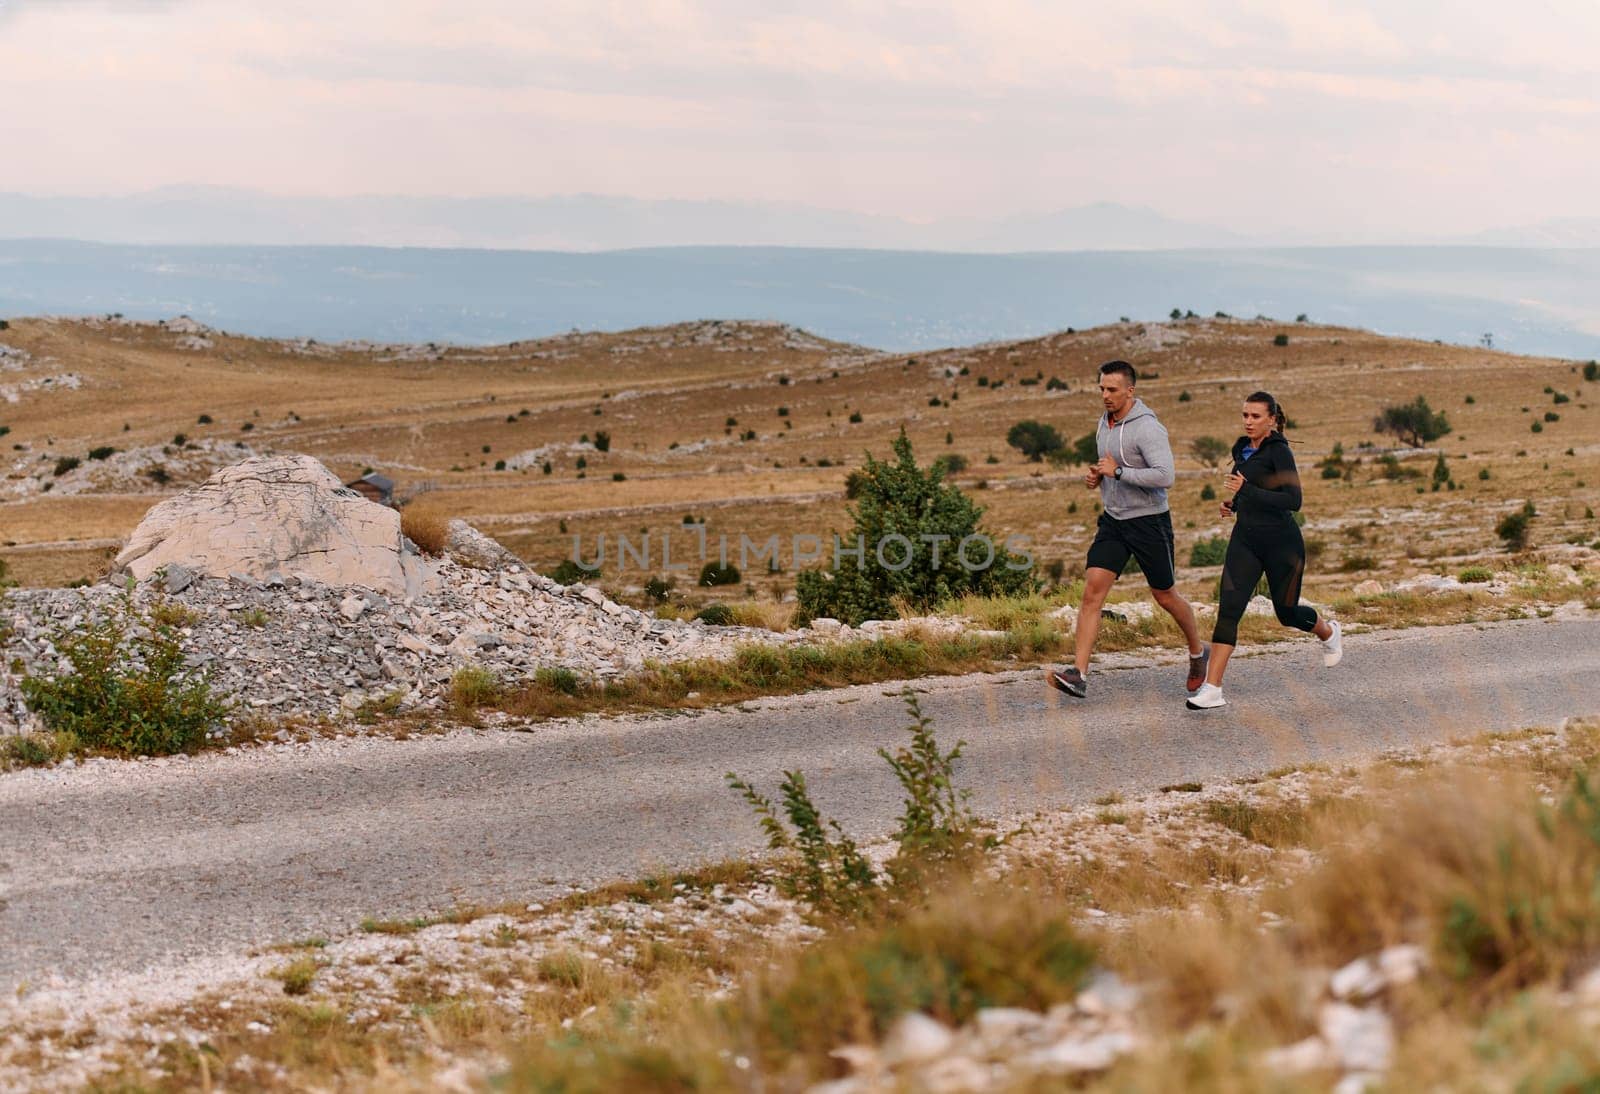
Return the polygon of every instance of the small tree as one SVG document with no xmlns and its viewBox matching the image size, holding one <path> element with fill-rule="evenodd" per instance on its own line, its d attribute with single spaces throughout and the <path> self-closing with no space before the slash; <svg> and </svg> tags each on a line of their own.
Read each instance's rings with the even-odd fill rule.
<svg viewBox="0 0 1600 1094">
<path fill-rule="evenodd" d="M 597 431 L 594 436 L 593 444 L 597 450 L 603 453 L 609 451 L 611 442 L 611 437 L 608 431 Z"/>
<path fill-rule="evenodd" d="M 1064 447 L 1064 441 L 1053 426 L 1033 420 L 1026 420 L 1015 424 L 1007 432 L 1007 444 L 1022 452 L 1030 462 L 1039 462 L 1047 455 Z"/>
<path fill-rule="evenodd" d="M 956 486 L 946 483 L 941 467 L 919 468 L 910 442 L 903 433 L 893 443 L 895 459 L 881 462 L 868 454 L 864 466 L 855 472 L 855 502 L 848 510 L 854 526 L 842 540 L 835 568 L 803 570 L 795 576 L 799 623 L 818 617 L 835 617 L 853 625 L 867 619 L 897 618 L 897 601 L 919 611 L 966 594 L 1007 595 L 1033 591 L 1037 585 L 1031 570 L 979 526 L 983 510 Z M 858 542 L 863 546 L 860 558 L 851 553 Z M 970 536 L 975 542 L 962 548 Z"/>
<path fill-rule="evenodd" d="M 1231 451 L 1230 446 L 1222 439 L 1209 435 L 1205 435 L 1193 439 L 1190 444 L 1190 451 L 1193 456 L 1208 468 L 1216 469 Z"/>
<path fill-rule="evenodd" d="M 1450 433 L 1452 429 L 1444 412 L 1434 412 L 1428 404 L 1424 396 L 1418 395 L 1413 402 L 1386 407 L 1374 420 L 1373 427 L 1376 432 L 1391 434 L 1403 443 L 1411 447 L 1420 447 Z"/>
<path fill-rule="evenodd" d="M 1450 482 L 1452 477 L 1444 455 L 1442 451 L 1438 456 L 1432 472 L 1432 482 L 1435 490 L 1441 489 Z"/>
</svg>

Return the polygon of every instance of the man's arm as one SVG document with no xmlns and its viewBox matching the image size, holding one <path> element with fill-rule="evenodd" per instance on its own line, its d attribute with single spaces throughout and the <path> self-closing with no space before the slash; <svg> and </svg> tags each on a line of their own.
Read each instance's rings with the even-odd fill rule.
<svg viewBox="0 0 1600 1094">
<path fill-rule="evenodd" d="M 1139 449 L 1148 466 L 1144 468 L 1123 467 L 1120 481 L 1146 489 L 1168 489 L 1175 483 L 1175 466 L 1167 432 L 1164 426 L 1156 424 L 1156 435 L 1147 443 L 1141 440 Z"/>
</svg>

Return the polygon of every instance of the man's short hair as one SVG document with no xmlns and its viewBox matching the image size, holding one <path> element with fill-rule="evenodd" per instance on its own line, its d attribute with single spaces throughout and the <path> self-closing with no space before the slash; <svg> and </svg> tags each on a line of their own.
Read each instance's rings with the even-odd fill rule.
<svg viewBox="0 0 1600 1094">
<path fill-rule="evenodd" d="M 1100 365 L 1099 372 L 1101 376 L 1118 373 L 1125 377 L 1130 387 L 1135 385 L 1137 380 L 1136 369 L 1129 363 L 1122 360 L 1113 360 Z"/>
</svg>

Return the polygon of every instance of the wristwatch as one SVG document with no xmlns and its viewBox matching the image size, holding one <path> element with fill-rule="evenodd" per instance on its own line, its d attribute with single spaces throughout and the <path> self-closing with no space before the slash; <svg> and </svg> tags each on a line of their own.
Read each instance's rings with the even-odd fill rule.
<svg viewBox="0 0 1600 1094">
<path fill-rule="evenodd" d="M 1123 468 L 1120 466 L 1118 466 L 1113 473 L 1113 477 L 1118 480 L 1120 480 L 1122 476 Z"/>
</svg>

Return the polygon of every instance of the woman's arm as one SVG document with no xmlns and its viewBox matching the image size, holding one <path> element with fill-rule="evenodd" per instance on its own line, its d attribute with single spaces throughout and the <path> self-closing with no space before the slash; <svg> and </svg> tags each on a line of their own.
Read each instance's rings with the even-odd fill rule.
<svg viewBox="0 0 1600 1094">
<path fill-rule="evenodd" d="M 1274 453 L 1274 464 L 1263 479 L 1263 485 L 1258 486 L 1247 482 L 1240 487 L 1237 496 L 1251 505 L 1263 508 L 1284 511 L 1298 511 L 1302 505 L 1302 490 L 1293 456 L 1285 444 L 1281 453 Z"/>
</svg>

